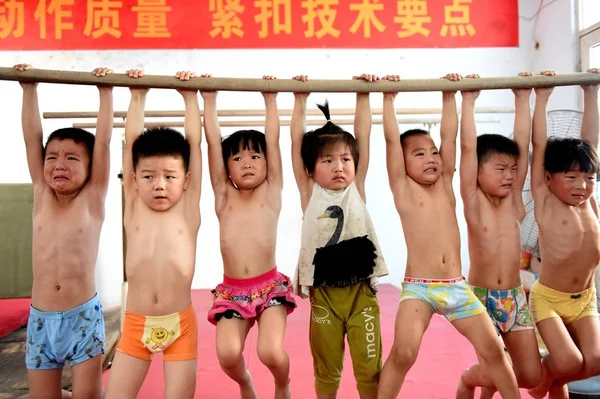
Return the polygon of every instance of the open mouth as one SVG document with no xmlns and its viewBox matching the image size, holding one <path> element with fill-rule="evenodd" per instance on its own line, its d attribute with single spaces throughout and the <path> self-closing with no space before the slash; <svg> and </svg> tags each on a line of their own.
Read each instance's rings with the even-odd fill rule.
<svg viewBox="0 0 600 399">
<path fill-rule="evenodd" d="M 64 181 L 68 180 L 67 177 L 62 175 L 58 175 L 53 178 L 54 181 Z"/>
<path fill-rule="evenodd" d="M 155 200 L 165 200 L 168 198 L 165 196 L 155 196 L 155 198 L 154 196 Z"/>
<path fill-rule="evenodd" d="M 438 168 L 433 167 L 425 169 L 425 173 L 434 173 L 438 170 L 436 169 Z"/>
<path fill-rule="evenodd" d="M 335 176 L 333 180 L 337 182 L 341 182 L 345 181 L 345 177 L 341 176 Z"/>
</svg>

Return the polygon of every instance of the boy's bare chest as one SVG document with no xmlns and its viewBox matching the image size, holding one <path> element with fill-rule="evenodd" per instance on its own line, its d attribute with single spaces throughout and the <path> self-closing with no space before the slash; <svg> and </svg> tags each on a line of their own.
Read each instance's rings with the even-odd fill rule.
<svg viewBox="0 0 600 399">
<path fill-rule="evenodd" d="M 498 205 L 492 205 L 486 197 L 477 204 L 470 205 L 465 203 L 466 211 L 472 217 L 468 218 L 471 222 L 468 228 L 472 231 L 476 231 L 481 236 L 485 236 L 487 240 L 492 237 L 511 237 L 519 241 L 520 225 L 515 215 L 515 212 L 508 198 L 502 203 Z"/>
<path fill-rule="evenodd" d="M 95 235 L 99 236 L 99 231 L 102 224 L 102 220 L 91 215 L 88 208 L 82 203 L 74 203 L 67 207 L 61 207 L 57 206 L 51 202 L 47 202 L 33 214 L 33 235 L 36 242 L 41 243 L 45 243 L 60 242 L 66 245 L 77 245 L 82 241 L 87 241 Z"/>
</svg>

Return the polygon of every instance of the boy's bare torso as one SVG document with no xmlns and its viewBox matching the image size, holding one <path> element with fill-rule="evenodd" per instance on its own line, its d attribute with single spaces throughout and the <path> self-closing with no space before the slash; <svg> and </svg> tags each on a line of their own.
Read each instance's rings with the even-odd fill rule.
<svg viewBox="0 0 600 399">
<path fill-rule="evenodd" d="M 227 182 L 226 200 L 217 215 L 220 222 L 220 243 L 224 266 L 224 272 L 227 277 L 241 279 L 256 277 L 276 267 L 276 246 L 278 221 L 281 205 L 280 190 L 270 184 L 268 180 L 250 192 L 243 192 L 234 187 L 231 182 Z"/>
<path fill-rule="evenodd" d="M 32 306 L 41 311 L 66 311 L 84 303 L 95 295 L 95 269 L 101 228 L 104 220 L 104 203 L 99 193 L 94 199 L 94 190 L 86 186 L 68 202 L 59 202 L 53 190 L 45 184 L 34 190 L 32 255 L 33 271 Z"/>
<path fill-rule="evenodd" d="M 407 176 L 406 182 L 396 195 L 395 204 L 401 218 L 408 254 L 405 276 L 410 277 L 441 279 L 455 278 L 461 276 L 460 245 L 459 231 L 455 211 L 455 201 L 451 193 L 451 183 L 442 175 L 433 185 L 423 187 Z"/>
<path fill-rule="evenodd" d="M 520 225 L 516 214 L 513 196 L 519 194 L 514 192 L 499 200 L 496 206 L 479 188 L 476 193 L 469 203 L 465 203 L 466 217 L 468 224 L 468 232 L 469 252 L 471 263 L 468 280 L 471 285 L 497 290 L 505 290 L 517 287 L 521 285 L 519 270 L 521 253 L 520 230 Z"/>
<path fill-rule="evenodd" d="M 188 198 L 184 197 L 168 211 L 158 212 L 150 210 L 138 196 L 132 201 L 130 213 L 126 213 L 124 222 L 127 238 L 126 268 L 128 285 L 127 310 L 136 313 L 152 316 L 172 314 L 183 310 L 191 305 L 190 289 L 195 268 L 196 246 L 196 238 L 200 223 L 185 212 Z"/>
<path fill-rule="evenodd" d="M 539 238 L 542 269 L 539 280 L 541 284 L 562 292 L 578 292 L 588 288 L 593 284 L 593 272 L 600 262 L 600 242 L 598 220 L 589 200 L 577 207 L 568 205 L 549 193 L 536 210 L 536 217 L 539 227 Z"/>
</svg>

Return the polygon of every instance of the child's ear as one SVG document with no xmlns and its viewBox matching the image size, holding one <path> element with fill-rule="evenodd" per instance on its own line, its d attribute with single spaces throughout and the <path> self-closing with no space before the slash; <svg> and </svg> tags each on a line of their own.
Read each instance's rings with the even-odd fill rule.
<svg viewBox="0 0 600 399">
<path fill-rule="evenodd" d="M 188 171 L 185 176 L 184 185 L 184 190 L 186 190 L 187 189 L 189 185 L 189 180 L 192 172 Z"/>
<path fill-rule="evenodd" d="M 549 172 L 545 171 L 544 178 L 545 182 L 548 187 L 550 186 L 551 176 Z"/>
</svg>

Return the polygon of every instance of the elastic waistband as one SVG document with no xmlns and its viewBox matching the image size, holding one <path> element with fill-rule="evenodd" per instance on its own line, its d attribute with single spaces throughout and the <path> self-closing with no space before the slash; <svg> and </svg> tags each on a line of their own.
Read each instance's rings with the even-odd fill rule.
<svg viewBox="0 0 600 399">
<path fill-rule="evenodd" d="M 182 316 L 189 313 L 194 313 L 193 305 L 190 306 L 181 311 L 165 315 L 155 316 L 147 316 L 142 314 L 126 311 L 124 312 L 126 316 L 136 319 L 151 320 L 162 320 L 171 318 L 177 316 Z"/>
<path fill-rule="evenodd" d="M 595 285 L 592 284 L 592 286 L 584 290 L 577 292 L 564 292 L 545 286 L 537 281 L 532 285 L 531 292 L 535 291 L 540 294 L 552 294 L 550 295 L 560 296 L 571 299 L 577 299 L 581 296 L 591 294 L 595 289 Z"/>
<path fill-rule="evenodd" d="M 244 279 L 240 279 L 228 277 L 224 275 L 223 282 L 224 284 L 231 285 L 239 287 L 245 287 L 257 285 L 261 283 L 275 278 L 278 274 L 277 267 L 274 268 L 258 276 L 250 278 Z"/>
<path fill-rule="evenodd" d="M 516 287 L 505 289 L 493 289 L 479 286 L 471 285 L 470 286 L 471 288 L 475 290 L 475 289 L 480 290 L 484 290 L 488 292 L 509 292 L 523 290 L 523 286 L 521 285 Z"/>
<path fill-rule="evenodd" d="M 61 320 L 70 318 L 77 315 L 82 312 L 85 312 L 100 304 L 99 298 L 96 294 L 89 300 L 81 305 L 66 311 L 62 312 L 47 312 L 39 310 L 30 305 L 30 316 L 37 316 L 46 319 L 52 319 Z"/>
<path fill-rule="evenodd" d="M 450 279 L 432 279 L 422 278 L 406 277 L 404 278 L 404 282 L 413 283 L 423 283 L 427 284 L 432 283 L 442 283 L 449 284 L 461 282 L 465 280 L 465 276 L 461 276 L 456 278 Z"/>
</svg>

